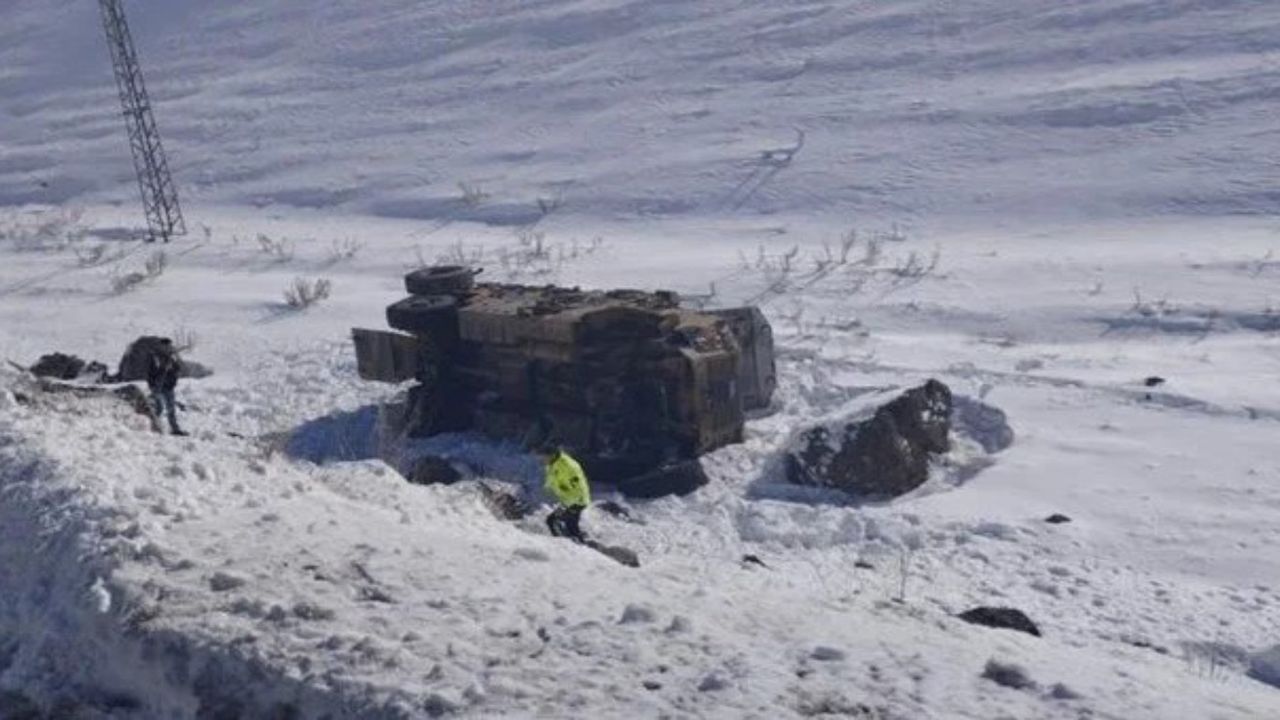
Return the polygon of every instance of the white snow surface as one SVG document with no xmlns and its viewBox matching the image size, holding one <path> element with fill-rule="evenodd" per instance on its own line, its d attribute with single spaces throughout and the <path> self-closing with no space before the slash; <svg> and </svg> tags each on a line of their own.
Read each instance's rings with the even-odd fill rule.
<svg viewBox="0 0 1280 720">
<path fill-rule="evenodd" d="M 1280 644 L 1280 386 L 1280 236 L 1277 223 L 1280 5 L 1258 1 L 961 2 L 326 2 L 133 3 L 128 6 L 192 233 L 165 248 L 165 272 L 123 293 L 112 288 L 158 250 L 130 239 L 140 213 L 93 3 L 5 0 L 0 49 L 0 357 L 26 365 L 54 349 L 113 363 L 137 334 L 195 334 L 189 354 L 216 374 L 179 385 L 190 438 L 155 435 L 119 401 L 35 393 L 16 369 L 0 369 L 0 716 L 27 699 L 51 717 L 458 717 L 1280 718 L 1274 647 Z M 776 328 L 781 386 L 770 411 L 752 415 L 745 442 L 704 458 L 712 483 L 688 497 L 629 503 L 642 525 L 588 511 L 587 532 L 640 553 L 640 570 L 546 535 L 539 518 L 500 522 L 481 503 L 474 479 L 446 488 L 411 487 L 376 454 L 376 406 L 397 391 L 357 379 L 348 329 L 380 326 L 407 269 L 439 259 L 478 261 L 495 280 L 676 289 L 698 303 L 760 302 Z M 888 504 L 862 505 L 783 482 L 777 457 L 798 429 L 851 417 L 932 376 L 962 399 L 1003 409 L 1016 435 L 1010 448 L 982 450 L 982 429 L 965 427 L 925 488 Z M 537 500 L 537 464 L 510 447 L 460 435 L 423 444 Z M 979 605 L 1019 607 L 1041 626 L 1041 638 L 964 624 L 953 615 Z M 332 279 L 333 296 L 302 312 L 286 307 L 281 293 L 296 277 Z M 989 661 L 1020 666 L 1036 685 L 1017 690 L 981 677 Z M 842 263 L 841 239 L 859 237 Z"/>
</svg>

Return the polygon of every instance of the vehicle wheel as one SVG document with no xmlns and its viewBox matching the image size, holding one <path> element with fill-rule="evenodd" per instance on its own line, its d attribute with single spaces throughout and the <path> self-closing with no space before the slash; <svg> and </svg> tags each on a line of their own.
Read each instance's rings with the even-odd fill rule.
<svg viewBox="0 0 1280 720">
<path fill-rule="evenodd" d="M 405 276 L 406 289 L 411 294 L 420 296 L 465 294 L 474 287 L 475 272 L 470 267 L 455 265 L 441 265 L 428 267 L 413 271 Z"/>
<path fill-rule="evenodd" d="M 386 312 L 388 324 L 395 329 L 419 335 L 426 335 L 442 349 L 451 348 L 458 335 L 458 321 L 457 302 L 453 297 L 446 295 L 433 296 L 413 296 L 400 301 L 388 307 Z"/>
</svg>

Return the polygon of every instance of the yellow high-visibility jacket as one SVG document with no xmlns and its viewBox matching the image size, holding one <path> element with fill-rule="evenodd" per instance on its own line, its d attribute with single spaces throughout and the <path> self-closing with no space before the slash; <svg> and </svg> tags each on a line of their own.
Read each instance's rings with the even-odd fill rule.
<svg viewBox="0 0 1280 720">
<path fill-rule="evenodd" d="M 545 489 L 556 497 L 564 506 L 588 506 L 591 501 L 589 485 L 586 476 L 578 462 L 563 451 L 558 453 L 546 467 Z"/>
</svg>

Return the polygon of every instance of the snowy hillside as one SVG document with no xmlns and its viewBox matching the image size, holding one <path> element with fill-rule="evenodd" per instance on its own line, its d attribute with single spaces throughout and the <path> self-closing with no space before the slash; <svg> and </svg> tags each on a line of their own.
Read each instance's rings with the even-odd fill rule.
<svg viewBox="0 0 1280 720">
<path fill-rule="evenodd" d="M 1272 121 L 1280 75 L 1280 7 L 1268 0 L 1019 0 L 833 2 L 829 0 L 677 2 L 629 0 L 459 2 L 292 0 L 269 3 L 133 2 L 134 30 L 181 184 L 192 202 L 321 207 L 424 220 L 474 219 L 506 225 L 528 220 L 535 197 L 563 194 L 570 212 L 602 219 L 796 213 L 843 219 L 934 222 L 937 217 L 1129 217 L 1153 213 L 1252 214 L 1275 212 L 1279 139 Z M 129 166 L 121 143 L 110 72 L 93 2 L 6 0 L 0 42 L 1 201 L 132 200 Z M 459 213 L 453 205 L 462 181 L 493 195 L 483 210 Z M 803 133 L 803 148 L 781 173 L 759 161 L 763 150 L 794 146 Z"/>
<path fill-rule="evenodd" d="M 846 717 L 874 719 L 1280 718 L 1280 255 L 1280 90 L 1280 4 L 1245 0 L 770 2 L 283 0 L 274 3 L 135 0 L 127 4 L 192 234 L 162 249 L 133 240 L 141 215 L 95 5 L 82 0 L 0 0 L 0 357 L 24 366 L 55 350 L 112 363 L 138 334 L 177 335 L 215 375 L 178 386 L 190 438 L 158 436 L 118 401 L 44 393 L 8 362 L 0 370 L 0 718 Z M 712 483 L 688 497 L 628 503 L 640 524 L 588 510 L 587 531 L 639 552 L 639 570 L 546 535 L 536 462 L 516 449 L 465 434 L 427 442 L 475 475 L 452 487 L 409 486 L 379 455 L 377 407 L 397 390 L 357 379 L 349 328 L 380 327 L 408 269 L 437 261 L 477 263 L 492 280 L 676 289 L 696 304 L 760 303 L 776 329 L 780 387 L 772 408 L 749 419 L 745 441 L 703 459 Z M 983 447 L 983 429 L 957 421 L 956 446 L 922 489 L 890 503 L 863 505 L 785 483 L 779 457 L 798 429 L 848 419 L 932 376 L 948 384 L 962 404 L 1006 413 L 1013 444 Z M 498 521 L 481 501 L 477 480 L 523 490 L 540 512 L 520 522 Z M 1022 609 L 1043 637 L 968 625 L 954 616 L 979 605 Z M 281 297 L 296 279 L 332 281 L 332 296 L 303 311 Z"/>
</svg>

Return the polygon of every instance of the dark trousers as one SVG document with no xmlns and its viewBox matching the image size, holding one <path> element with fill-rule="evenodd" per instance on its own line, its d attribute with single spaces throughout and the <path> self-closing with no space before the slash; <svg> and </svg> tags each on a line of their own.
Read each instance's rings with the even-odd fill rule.
<svg viewBox="0 0 1280 720">
<path fill-rule="evenodd" d="M 585 506 L 559 506 L 549 514 L 546 520 L 549 529 L 552 535 L 558 537 L 566 537 L 579 542 L 585 542 L 586 538 L 580 527 L 580 518 Z"/>
<path fill-rule="evenodd" d="M 151 388 L 151 397 L 157 420 L 162 416 L 166 417 L 172 434 L 183 434 L 176 419 L 176 403 L 173 389 L 163 389 Z"/>
</svg>

